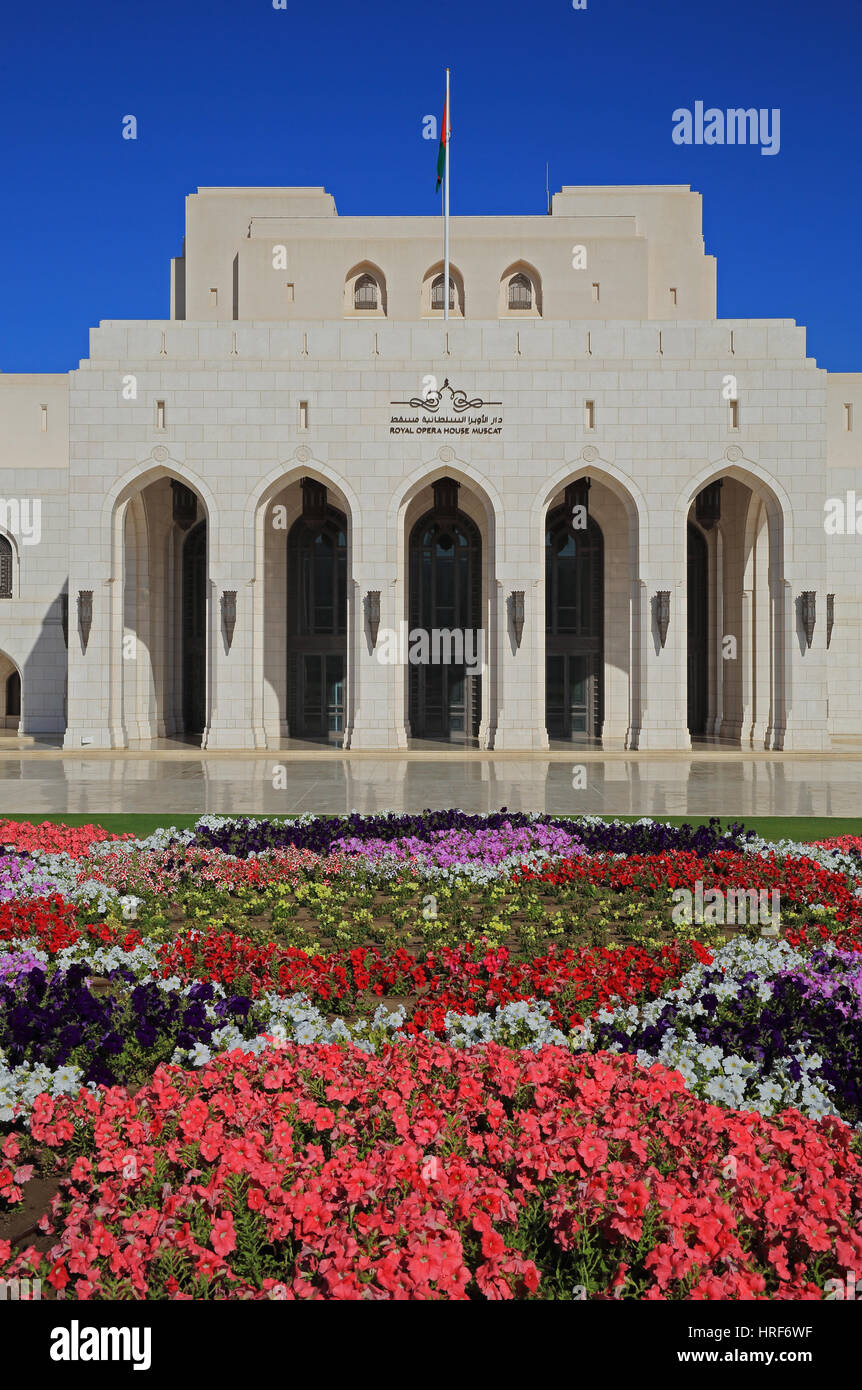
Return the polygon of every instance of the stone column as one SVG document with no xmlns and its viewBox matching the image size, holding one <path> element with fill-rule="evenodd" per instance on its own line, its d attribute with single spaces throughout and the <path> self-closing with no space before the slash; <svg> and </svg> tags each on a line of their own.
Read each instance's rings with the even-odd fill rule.
<svg viewBox="0 0 862 1390">
<path fill-rule="evenodd" d="M 351 722 L 345 737 L 345 746 L 354 749 L 381 749 L 407 748 L 407 735 L 401 709 L 402 694 L 407 668 L 403 663 L 407 648 L 407 622 L 400 616 L 398 588 L 390 571 L 363 565 L 355 570 L 353 581 L 349 586 L 348 659 L 349 702 L 352 713 Z M 371 635 L 367 618 L 366 596 L 372 592 L 380 593 L 380 618 L 376 645 L 372 646 Z"/>
<path fill-rule="evenodd" d="M 549 747 L 544 706 L 545 646 L 543 585 L 534 575 L 512 570 L 507 578 L 496 581 L 496 640 L 493 654 L 497 663 L 496 684 L 497 716 L 494 749 L 544 750 Z M 517 644 L 511 618 L 510 595 L 519 591 L 524 592 L 524 625 L 519 648 Z"/>
<path fill-rule="evenodd" d="M 238 578 L 235 566 L 223 564 L 210 569 L 208 608 L 208 625 L 207 694 L 208 722 L 201 745 L 208 749 L 228 748 L 245 749 L 255 747 L 253 707 L 253 586 L 251 572 Z M 223 595 L 230 591 L 236 591 L 236 622 L 232 640 L 229 647 L 224 615 Z"/>
<path fill-rule="evenodd" d="M 691 739 L 687 726 L 687 655 L 686 648 L 687 636 L 684 580 L 677 578 L 669 566 L 657 578 L 645 574 L 635 585 L 635 600 L 638 610 L 635 631 L 638 635 L 640 679 L 640 726 L 631 744 L 641 750 L 666 749 L 691 749 Z M 659 590 L 670 590 L 670 619 L 664 648 L 661 646 L 655 611 L 654 599 Z"/>
<path fill-rule="evenodd" d="M 775 730 L 775 746 L 787 751 L 806 750 L 828 750 L 832 745 L 827 728 L 826 633 L 826 588 L 824 566 L 789 570 L 778 587 L 781 637 L 777 662 L 780 678 L 779 698 L 784 720 Z M 816 596 L 816 620 L 811 648 L 807 647 L 798 602 L 804 590 L 813 590 Z"/>
<path fill-rule="evenodd" d="M 78 749 L 84 746 L 107 748 L 118 746 L 112 733 L 110 716 L 113 688 L 119 677 L 116 662 L 112 662 L 112 640 L 115 630 L 113 606 L 114 591 L 106 564 L 91 563 L 83 570 L 78 567 L 72 568 L 69 585 L 68 712 L 63 748 Z M 85 651 L 79 620 L 79 595 L 80 591 L 92 591 L 92 622 Z M 114 691 L 115 701 L 121 692 Z"/>
</svg>

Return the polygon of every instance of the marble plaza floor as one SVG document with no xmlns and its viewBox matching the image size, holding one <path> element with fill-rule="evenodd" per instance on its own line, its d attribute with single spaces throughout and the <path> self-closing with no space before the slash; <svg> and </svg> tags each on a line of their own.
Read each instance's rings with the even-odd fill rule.
<svg viewBox="0 0 862 1390">
<path fill-rule="evenodd" d="M 576 814 L 862 816 L 862 745 L 854 744 L 825 753 L 767 753 L 702 745 L 689 752 L 615 752 L 559 745 L 544 753 L 491 752 L 427 744 L 403 751 L 351 753 L 308 745 L 256 752 L 202 752 L 194 746 L 168 740 L 129 751 L 100 750 L 64 751 L 57 746 L 0 735 L 0 815 L 44 813 L 334 813 L 455 807 L 474 812 L 506 808 Z"/>
</svg>

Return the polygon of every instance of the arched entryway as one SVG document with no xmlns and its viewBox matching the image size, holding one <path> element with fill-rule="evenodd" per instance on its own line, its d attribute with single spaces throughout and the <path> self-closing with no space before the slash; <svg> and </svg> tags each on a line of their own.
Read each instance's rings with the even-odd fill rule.
<svg viewBox="0 0 862 1390">
<path fill-rule="evenodd" d="M 549 739 L 561 740 L 601 737 L 604 714 L 604 537 L 598 524 L 588 513 L 588 490 L 583 481 L 567 489 L 566 502 L 548 512 L 545 537 L 545 581 L 546 723 Z"/>
<path fill-rule="evenodd" d="M 347 519 L 344 513 L 328 503 L 326 488 L 312 479 L 302 479 L 303 513 L 289 529 L 287 540 L 287 694 L 288 718 L 291 737 L 341 743 L 345 734 L 347 646 L 347 583 L 348 549 Z"/>
<path fill-rule="evenodd" d="M 728 467 L 703 480 L 686 504 L 687 595 L 686 604 L 688 727 L 691 735 L 738 747 L 782 747 L 787 713 L 784 572 L 785 508 L 768 484 L 743 465 Z"/>
<path fill-rule="evenodd" d="M 687 531 L 687 575 L 688 597 L 687 632 L 687 722 L 690 735 L 703 738 L 707 729 L 709 697 L 708 686 L 709 664 L 709 598 L 707 541 L 698 526 L 689 521 Z"/>
<path fill-rule="evenodd" d="M 0 650 L 0 730 L 18 732 L 21 711 L 21 676 L 15 663 L 4 653 Z"/>
<path fill-rule="evenodd" d="M 410 730 L 413 738 L 450 741 L 471 741 L 478 737 L 482 714 L 482 543 L 478 525 L 458 506 L 459 483 L 446 476 L 433 483 L 434 505 L 415 522 L 409 536 L 409 680 L 408 701 Z"/>
<path fill-rule="evenodd" d="M 116 536 L 121 549 L 122 584 L 117 595 L 112 643 L 114 670 L 111 699 L 111 723 L 117 746 L 160 738 L 177 738 L 200 743 L 206 736 L 210 714 L 210 658 L 208 635 L 210 626 L 209 525 L 204 505 L 196 490 L 164 471 L 128 488 L 116 505 Z"/>
</svg>

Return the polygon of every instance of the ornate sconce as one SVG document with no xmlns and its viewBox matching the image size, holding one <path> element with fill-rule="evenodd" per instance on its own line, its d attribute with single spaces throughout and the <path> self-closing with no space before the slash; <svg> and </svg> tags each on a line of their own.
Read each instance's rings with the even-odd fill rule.
<svg viewBox="0 0 862 1390">
<path fill-rule="evenodd" d="M 228 650 L 231 648 L 236 622 L 237 610 L 236 603 L 237 591 L 224 591 L 221 598 L 223 627 Z"/>
<path fill-rule="evenodd" d="M 327 519 L 328 509 L 328 496 L 326 486 L 312 478 L 305 477 L 301 478 L 302 503 L 302 519 L 311 529 L 319 529 Z"/>
<path fill-rule="evenodd" d="M 458 509 L 459 482 L 449 477 L 444 477 L 436 480 L 432 485 L 434 499 L 433 508 L 437 519 L 450 519 L 455 517 Z"/>
<path fill-rule="evenodd" d="M 380 591 L 368 591 L 365 597 L 366 620 L 371 641 L 372 649 L 376 648 L 380 619 Z"/>
<path fill-rule="evenodd" d="M 591 486 L 590 477 L 584 477 L 568 485 L 565 491 L 565 504 L 567 524 L 570 532 L 576 529 L 573 525 L 574 508 L 579 507 L 584 508 L 584 513 L 588 516 L 589 504 L 589 493 Z"/>
<path fill-rule="evenodd" d="M 93 608 L 93 591 L 80 590 L 77 597 L 79 625 L 83 652 L 86 653 L 92 624 Z"/>
<path fill-rule="evenodd" d="M 172 509 L 173 519 L 181 530 L 185 531 L 191 528 L 197 518 L 197 497 L 193 490 L 172 479 Z"/>
<path fill-rule="evenodd" d="M 835 593 L 827 594 L 826 643 L 828 649 L 831 643 L 831 638 L 834 625 L 834 609 Z"/>
<path fill-rule="evenodd" d="M 811 648 L 816 619 L 816 591 L 803 591 L 800 597 L 800 611 L 802 624 L 806 639 L 807 648 Z"/>
<path fill-rule="evenodd" d="M 703 530 L 710 531 L 715 524 L 721 520 L 721 495 L 722 483 L 720 479 L 711 483 L 697 494 L 695 501 L 695 518 Z"/>
<path fill-rule="evenodd" d="M 664 648 L 670 621 L 670 591 L 658 591 L 654 597 L 655 619 L 659 634 L 661 647 Z"/>
<path fill-rule="evenodd" d="M 61 594 L 61 621 L 64 643 L 65 646 L 68 650 L 68 630 L 69 608 L 69 597 L 68 593 Z"/>
<path fill-rule="evenodd" d="M 525 618 L 524 591 L 513 591 L 510 595 L 509 601 L 511 616 L 512 627 L 515 639 L 516 648 L 520 648 Z"/>
</svg>

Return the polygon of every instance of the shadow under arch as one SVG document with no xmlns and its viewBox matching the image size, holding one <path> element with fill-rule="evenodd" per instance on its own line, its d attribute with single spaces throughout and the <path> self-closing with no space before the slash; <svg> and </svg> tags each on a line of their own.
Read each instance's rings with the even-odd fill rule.
<svg viewBox="0 0 862 1390">
<path fill-rule="evenodd" d="M 739 460 L 724 459 L 704 465 L 685 485 L 678 495 L 674 509 L 674 527 L 675 545 L 679 543 L 679 533 L 687 520 L 691 506 L 700 492 L 711 483 L 720 479 L 731 478 L 743 484 L 754 494 L 760 496 L 766 507 L 770 528 L 779 527 L 782 546 L 782 568 L 788 556 L 792 557 L 794 546 L 794 529 L 793 508 L 788 494 L 778 478 L 750 459 L 740 456 Z"/>
<path fill-rule="evenodd" d="M 530 514 L 531 522 L 531 537 L 537 537 L 540 550 L 543 545 L 544 518 L 554 498 L 573 482 L 585 477 L 600 483 L 616 496 L 624 508 L 629 524 L 633 565 L 639 563 L 639 556 L 647 552 L 649 541 L 649 512 L 645 496 L 633 478 L 599 455 L 594 459 L 587 460 L 582 458 L 564 463 L 550 478 L 545 480 L 534 496 Z"/>
<path fill-rule="evenodd" d="M 168 457 L 162 462 L 147 460 L 131 469 L 115 482 L 104 497 L 100 514 L 101 530 L 113 533 L 112 526 L 118 507 L 159 479 L 166 478 L 177 481 L 194 491 L 204 507 L 210 530 L 210 540 L 214 550 L 218 536 L 218 507 L 215 496 L 204 478 L 175 459 Z"/>
</svg>

